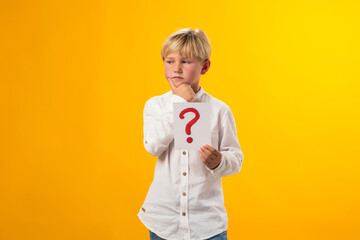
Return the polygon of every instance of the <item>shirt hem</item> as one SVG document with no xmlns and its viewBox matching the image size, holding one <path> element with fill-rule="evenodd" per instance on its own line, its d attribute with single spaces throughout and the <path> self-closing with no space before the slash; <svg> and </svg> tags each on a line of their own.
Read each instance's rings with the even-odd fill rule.
<svg viewBox="0 0 360 240">
<path fill-rule="evenodd" d="M 146 228 L 160 237 L 166 239 L 171 240 L 175 240 L 173 239 L 168 237 L 161 234 L 160 234 L 147 224 L 144 219 L 144 216 L 139 212 L 137 215 L 140 220 Z M 222 233 L 227 230 L 228 227 L 227 224 L 225 228 L 214 233 L 210 235 L 196 239 L 194 240 L 201 240 L 210 238 Z"/>
<path fill-rule="evenodd" d="M 140 220 L 146 228 L 157 235 L 162 238 L 172 240 L 166 236 L 165 236 L 161 234 L 160 234 L 147 224 L 143 218 L 145 216 L 142 216 L 139 212 L 138 215 L 137 215 Z"/>
<path fill-rule="evenodd" d="M 208 239 L 220 234 L 227 230 L 227 228 L 224 229 L 226 230 L 221 230 L 218 232 L 212 235 L 207 236 L 200 239 L 198 239 L 196 240 Z"/>
</svg>

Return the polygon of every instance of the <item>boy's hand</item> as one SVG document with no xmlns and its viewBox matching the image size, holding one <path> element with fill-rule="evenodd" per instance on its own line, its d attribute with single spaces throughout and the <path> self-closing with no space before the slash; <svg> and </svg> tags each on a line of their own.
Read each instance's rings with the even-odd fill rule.
<svg viewBox="0 0 360 240">
<path fill-rule="evenodd" d="M 185 100 L 189 102 L 193 102 L 195 99 L 195 93 L 189 84 L 184 84 L 186 83 L 180 84 L 180 85 L 176 87 L 172 80 L 173 79 L 168 78 L 168 81 L 173 93 L 179 96 L 184 98 Z"/>
<path fill-rule="evenodd" d="M 222 157 L 222 155 L 218 150 L 211 146 L 207 144 L 206 144 L 202 146 L 201 146 L 199 150 L 201 159 L 204 163 L 209 169 L 214 169 L 220 164 Z"/>
</svg>

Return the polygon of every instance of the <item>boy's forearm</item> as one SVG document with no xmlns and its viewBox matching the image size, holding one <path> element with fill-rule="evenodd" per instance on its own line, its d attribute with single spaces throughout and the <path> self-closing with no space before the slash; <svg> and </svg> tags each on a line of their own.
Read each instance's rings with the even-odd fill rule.
<svg viewBox="0 0 360 240">
<path fill-rule="evenodd" d="M 241 149 L 235 149 L 234 147 L 234 149 L 226 151 L 220 151 L 222 155 L 221 161 L 217 167 L 213 169 L 209 169 L 212 175 L 216 176 L 217 177 L 223 177 L 235 174 L 239 172 L 240 172 L 242 166 L 243 158 L 244 158 Z"/>
<path fill-rule="evenodd" d="M 240 172 L 242 166 L 243 158 L 243 154 L 240 149 L 236 151 L 223 151 L 222 153 L 223 157 L 222 162 L 223 160 L 223 164 L 221 168 L 219 164 L 219 174 L 222 176 L 227 176 L 235 174 L 239 172 Z"/>
<path fill-rule="evenodd" d="M 149 118 L 144 121 L 148 121 L 144 126 L 144 145 L 147 151 L 153 156 L 157 157 L 161 155 L 168 147 L 174 137 L 173 124 L 173 120 L 171 117 L 172 113 L 165 113 L 161 119 L 153 119 Z"/>
<path fill-rule="evenodd" d="M 156 157 L 160 156 L 163 152 L 167 150 L 170 144 L 174 138 L 174 125 L 173 106 L 173 102 L 186 101 L 178 96 L 172 96 L 172 101 L 170 101 L 164 109 L 160 109 L 156 104 L 150 103 L 146 103 L 144 111 L 144 145 L 146 149 L 151 155 Z"/>
<path fill-rule="evenodd" d="M 218 167 L 210 172 L 215 176 L 221 177 L 226 176 L 232 175 L 237 173 L 241 170 L 242 164 L 244 157 L 238 140 L 235 121 L 232 113 L 230 109 L 228 108 L 223 117 L 222 122 L 222 127 L 220 132 L 221 136 L 221 141 L 219 149 L 222 155 L 221 161 Z"/>
<path fill-rule="evenodd" d="M 167 150 L 169 145 L 172 141 L 174 137 L 173 130 L 173 126 L 167 122 L 158 122 L 153 124 L 147 132 L 147 133 L 144 137 L 144 144 L 146 151 L 152 155 L 152 156 L 157 157 L 161 155 L 165 150 Z M 169 129 L 165 132 L 162 131 L 163 127 Z M 158 126 L 161 125 L 161 127 Z"/>
</svg>

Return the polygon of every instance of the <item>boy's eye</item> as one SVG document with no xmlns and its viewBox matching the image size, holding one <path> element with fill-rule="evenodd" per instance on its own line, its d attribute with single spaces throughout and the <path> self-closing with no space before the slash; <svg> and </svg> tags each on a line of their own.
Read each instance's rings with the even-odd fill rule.
<svg viewBox="0 0 360 240">
<path fill-rule="evenodd" d="M 165 62 L 169 64 L 170 64 L 174 62 L 175 61 L 171 61 L 169 60 Z M 191 61 L 187 61 L 183 60 L 182 63 L 184 63 L 189 64 L 190 62 Z"/>
</svg>

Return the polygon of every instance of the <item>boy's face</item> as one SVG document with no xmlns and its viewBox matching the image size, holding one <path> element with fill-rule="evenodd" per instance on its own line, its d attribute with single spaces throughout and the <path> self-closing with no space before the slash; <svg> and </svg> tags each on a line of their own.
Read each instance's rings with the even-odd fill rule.
<svg viewBox="0 0 360 240">
<path fill-rule="evenodd" d="M 185 83 L 191 85 L 194 91 L 198 91 L 199 82 L 201 75 L 206 73 L 210 66 L 210 62 L 211 61 L 207 60 L 203 63 L 200 62 L 198 58 L 184 58 L 177 53 L 171 53 L 166 56 L 164 61 L 165 75 L 167 79 L 171 78 L 176 88 L 180 85 Z"/>
</svg>

